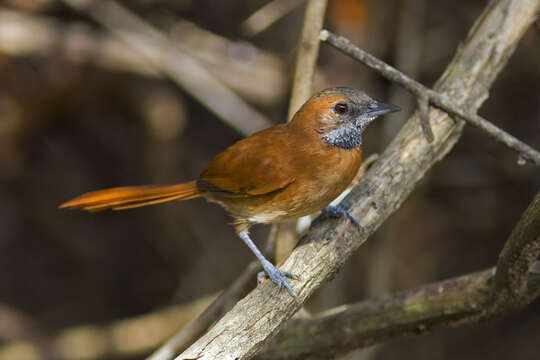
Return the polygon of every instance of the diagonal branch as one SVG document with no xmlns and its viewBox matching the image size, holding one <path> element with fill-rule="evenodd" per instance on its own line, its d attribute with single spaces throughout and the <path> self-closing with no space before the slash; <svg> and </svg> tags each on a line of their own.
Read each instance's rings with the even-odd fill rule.
<svg viewBox="0 0 540 360">
<path fill-rule="evenodd" d="M 344 354 L 351 350 L 367 346 L 401 336 L 421 334 L 439 327 L 459 325 L 502 316 L 523 307 L 540 296 L 540 262 L 535 261 L 540 252 L 540 191 L 522 215 L 520 220 L 507 240 L 496 267 L 481 272 L 422 286 L 416 289 L 396 293 L 377 300 L 369 300 L 331 310 L 307 319 L 293 319 L 264 349 L 258 359 L 324 359 Z"/>
<path fill-rule="evenodd" d="M 256 358 L 261 360 L 294 359 L 321 359 L 335 358 L 354 350 L 399 337 L 421 335 L 438 328 L 456 326 L 504 315 L 500 312 L 488 311 L 492 300 L 492 284 L 495 272 L 495 267 L 481 272 L 466 275 L 423 286 L 415 289 L 395 293 L 378 300 L 368 300 L 355 304 L 338 307 L 312 317 L 292 319 L 282 331 L 274 337 Z M 540 289 L 540 273 L 535 272 L 528 280 L 529 291 L 538 293 Z"/>
<path fill-rule="evenodd" d="M 195 59 L 181 50 L 165 35 L 141 19 L 117 2 L 110 0 L 62 0 L 65 4 L 77 10 L 85 12 L 101 25 L 142 55 L 151 65 L 168 76 L 178 85 L 199 101 L 217 116 L 244 135 L 248 135 L 254 132 L 270 126 L 271 124 L 263 115 L 247 104 L 215 77 Z"/>
<path fill-rule="evenodd" d="M 246 294 L 248 290 L 248 286 L 252 284 L 254 278 L 261 268 L 259 261 L 255 260 L 250 263 L 242 274 L 225 290 L 215 299 L 212 301 L 200 315 L 176 333 L 147 358 L 147 360 L 168 360 L 172 359 L 179 353 L 184 350 L 196 340 L 200 336 L 224 313 L 232 307 L 233 302 Z"/>
<path fill-rule="evenodd" d="M 321 40 L 326 42 L 331 45 L 376 71 L 386 78 L 401 85 L 410 92 L 418 99 L 420 122 L 425 135 L 430 143 L 433 139 L 433 135 L 429 123 L 426 119 L 428 115 L 428 101 L 435 105 L 439 108 L 455 116 L 468 122 L 484 131 L 496 140 L 501 142 L 512 149 L 518 152 L 521 156 L 537 165 L 540 165 L 540 153 L 534 149 L 478 115 L 471 112 L 464 111 L 462 106 L 458 105 L 446 95 L 428 88 L 363 50 L 357 47 L 345 38 L 338 36 L 324 29 L 321 33 Z"/>
<path fill-rule="evenodd" d="M 256 11 L 245 20 L 241 25 L 242 30 L 245 35 L 249 37 L 253 37 L 265 30 L 277 21 L 302 4 L 306 0 L 273 0 Z"/>
<path fill-rule="evenodd" d="M 210 330 L 176 359 L 247 359 L 255 355 L 269 338 L 299 309 L 301 305 L 323 282 L 330 280 L 357 248 L 381 225 L 384 220 L 400 206 L 428 170 L 452 148 L 461 135 L 463 123 L 454 121 L 444 112 L 431 108 L 429 114 L 434 137 L 432 144 L 426 141 L 416 125 L 418 120 L 416 116 L 411 117 L 377 162 L 353 190 L 348 198 L 355 203 L 351 211 L 366 227 L 361 232 L 346 219 L 317 221 L 282 266 L 282 270 L 292 271 L 301 277 L 292 284 L 299 297 L 294 299 L 285 292 L 276 292 L 275 285 L 268 281 L 264 282 L 243 299 Z M 533 20 L 540 5 L 540 0 L 496 0 L 490 2 L 480 17 L 436 86 L 436 90 L 452 97 L 454 102 L 475 112 L 487 97 L 489 88 L 515 49 L 517 43 Z"/>
<path fill-rule="evenodd" d="M 540 192 L 539 192 L 521 217 L 518 223 L 512 232 L 501 253 L 498 261 L 494 284 L 495 310 L 499 311 L 503 310 L 510 311 L 521 307 L 529 302 L 531 294 L 528 291 L 527 284 L 529 272 L 540 253 Z M 536 293 L 531 296 L 538 295 L 538 289 Z"/>
<path fill-rule="evenodd" d="M 126 71 L 149 77 L 166 77 L 145 56 L 112 34 L 82 21 L 62 21 L 51 16 L 34 14 L 10 9 L 0 6 L 0 52 L 9 56 L 20 57 L 31 55 L 59 55 L 74 63 L 90 63 L 96 66 L 115 71 Z M 207 70 L 225 85 L 253 103 L 260 105 L 273 105 L 284 96 L 285 88 L 285 73 L 282 61 L 276 56 L 268 52 L 241 41 L 233 41 L 203 29 L 185 20 L 179 20 L 171 28 L 169 37 L 179 50 L 197 60 Z M 162 43 L 153 43 L 157 53 L 147 54 L 158 61 L 159 55 L 170 51 L 170 47 L 162 48 Z M 240 58 L 231 50 L 236 48 L 253 50 L 249 57 Z M 131 31 L 124 29 L 132 37 L 137 37 Z M 181 36 L 176 36 L 177 29 L 181 29 Z M 206 46 L 200 47 L 201 41 Z"/>
</svg>

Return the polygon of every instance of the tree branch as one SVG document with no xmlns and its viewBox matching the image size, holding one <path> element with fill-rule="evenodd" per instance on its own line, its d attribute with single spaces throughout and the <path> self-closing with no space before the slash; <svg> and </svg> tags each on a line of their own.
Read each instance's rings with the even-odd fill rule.
<svg viewBox="0 0 540 360">
<path fill-rule="evenodd" d="M 327 0 L 311 0 L 307 3 L 302 31 L 299 41 L 292 92 L 288 113 L 288 120 L 290 120 L 299 109 L 304 102 L 308 100 L 312 93 L 312 82 L 315 71 L 315 67 L 318 55 L 320 42 L 319 35 L 322 28 L 324 18 L 327 4 Z"/>
<path fill-rule="evenodd" d="M 183 351 L 208 329 L 221 315 L 232 308 L 233 304 L 248 292 L 248 284 L 252 283 L 258 272 L 261 268 L 260 264 L 257 260 L 253 260 L 248 266 L 244 272 L 225 290 L 210 304 L 206 308 L 198 317 L 184 327 L 162 345 L 152 354 L 146 359 L 151 360 L 168 360 L 172 359 L 178 354 Z"/>
<path fill-rule="evenodd" d="M 495 267 L 487 270 L 427 285 L 414 289 L 396 293 L 377 300 L 368 300 L 356 304 L 342 306 L 308 318 L 299 318 L 290 320 L 282 331 L 270 341 L 256 358 L 261 360 L 282 359 L 325 359 L 338 357 L 352 350 L 365 347 L 399 337 L 419 335 L 441 327 L 452 327 L 504 315 L 500 312 L 488 311 L 493 300 L 492 285 L 495 272 Z M 529 292 L 538 294 L 540 287 L 540 272 L 528 278 Z"/>
<path fill-rule="evenodd" d="M 305 300 L 324 282 L 330 280 L 352 254 L 381 224 L 386 218 L 400 206 L 431 166 L 445 155 L 460 137 L 464 123 L 453 121 L 447 114 L 436 109 L 429 109 L 430 121 L 435 140 L 431 143 L 427 143 L 416 125 L 418 120 L 415 115 L 408 121 L 385 151 L 351 193 L 348 198 L 356 204 L 349 210 L 361 221 L 365 228 L 360 231 L 346 219 L 316 221 L 307 236 L 306 235 L 280 269 L 297 273 L 300 279 L 290 282 L 299 296 L 295 300 L 286 292 L 277 292 L 274 284 L 269 281 L 263 282 L 228 313 L 211 329 L 176 359 L 247 359 L 255 355 L 265 342 L 279 330 L 280 326 L 294 314 Z M 435 88 L 447 96 L 452 96 L 454 102 L 475 112 L 487 97 L 487 91 L 513 52 L 520 38 L 534 19 L 540 0 L 496 0 L 489 3 L 460 49 Z"/>
<path fill-rule="evenodd" d="M 420 287 L 416 289 L 393 294 L 382 299 L 364 301 L 360 303 L 334 309 L 307 319 L 294 319 L 267 345 L 258 359 L 325 359 L 342 355 L 354 349 L 368 346 L 400 336 L 421 334 L 439 327 L 459 325 L 502 316 L 528 304 L 540 296 L 540 262 L 535 261 L 540 252 L 540 191 L 525 211 L 507 240 L 496 267 L 475 274 L 471 274 Z"/>
<path fill-rule="evenodd" d="M 363 50 L 357 47 L 348 40 L 331 33 L 327 30 L 322 30 L 320 38 L 324 41 L 376 71 L 386 78 L 399 84 L 409 91 L 417 98 L 420 122 L 426 138 L 429 142 L 433 142 L 433 133 L 429 124 L 428 117 L 428 101 L 445 111 L 476 126 L 498 141 L 518 152 L 521 156 L 537 165 L 540 165 L 540 153 L 531 147 L 474 113 L 464 111 L 462 107 L 450 100 L 447 94 L 442 94 L 428 88 Z"/>
<path fill-rule="evenodd" d="M 256 11 L 245 20 L 241 25 L 242 30 L 245 35 L 252 38 L 269 27 L 278 20 L 302 4 L 305 0 L 273 0 Z"/>
<path fill-rule="evenodd" d="M 501 253 L 498 262 L 494 285 L 495 311 L 511 311 L 519 308 L 530 302 L 531 291 L 527 287 L 527 283 L 529 276 L 529 272 L 540 253 L 540 192 L 539 192 L 521 217 L 518 223 L 512 232 Z M 538 293 L 532 295 L 538 297 Z"/>
</svg>

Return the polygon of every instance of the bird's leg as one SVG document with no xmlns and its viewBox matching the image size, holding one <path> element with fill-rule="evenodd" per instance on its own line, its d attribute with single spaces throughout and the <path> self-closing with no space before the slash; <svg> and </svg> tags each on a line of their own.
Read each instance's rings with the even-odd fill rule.
<svg viewBox="0 0 540 360">
<path fill-rule="evenodd" d="M 344 215 L 348 217 L 352 221 L 360 228 L 363 229 L 364 227 L 356 217 L 351 214 L 348 210 L 351 205 L 351 201 L 347 201 L 335 206 L 331 205 L 326 206 L 321 212 L 321 217 L 338 217 Z"/>
<path fill-rule="evenodd" d="M 296 298 L 298 296 L 296 294 L 285 278 L 286 277 L 294 277 L 293 273 L 286 271 L 282 271 L 276 268 L 271 262 L 266 259 L 253 242 L 246 231 L 240 231 L 238 235 L 245 243 L 251 250 L 259 260 L 263 268 L 264 272 L 258 273 L 258 280 L 259 282 L 264 275 L 265 272 L 270 279 L 281 287 L 285 287 L 292 297 Z"/>
</svg>

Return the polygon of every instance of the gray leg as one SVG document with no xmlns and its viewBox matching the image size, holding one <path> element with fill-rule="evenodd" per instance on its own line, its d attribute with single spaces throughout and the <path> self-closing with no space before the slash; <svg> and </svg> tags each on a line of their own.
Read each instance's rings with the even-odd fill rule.
<svg viewBox="0 0 540 360">
<path fill-rule="evenodd" d="M 284 276 L 293 277 L 293 274 L 289 272 L 278 270 L 272 263 L 266 259 L 253 242 L 246 231 L 242 231 L 238 233 L 239 236 L 251 250 L 259 260 L 262 266 L 264 271 L 274 283 L 278 284 L 280 288 L 284 286 L 295 299 L 297 296 L 293 289 L 288 283 Z M 259 281 L 261 277 L 259 273 L 258 279 Z"/>
</svg>

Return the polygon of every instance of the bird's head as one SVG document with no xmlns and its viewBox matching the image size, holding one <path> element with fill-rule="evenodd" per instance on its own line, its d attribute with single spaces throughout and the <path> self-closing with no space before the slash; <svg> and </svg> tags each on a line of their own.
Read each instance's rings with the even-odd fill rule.
<svg viewBox="0 0 540 360">
<path fill-rule="evenodd" d="M 362 91 L 357 89 L 344 87 L 337 87 L 320 91 L 309 99 L 295 117 L 299 120 L 311 123 L 310 126 L 319 133 L 320 138 L 327 144 L 349 150 L 357 147 L 362 144 L 362 134 L 367 125 L 379 116 L 392 112 L 400 110 L 399 106 L 379 102 L 374 100 Z"/>
</svg>

